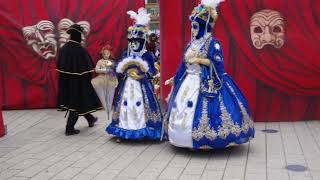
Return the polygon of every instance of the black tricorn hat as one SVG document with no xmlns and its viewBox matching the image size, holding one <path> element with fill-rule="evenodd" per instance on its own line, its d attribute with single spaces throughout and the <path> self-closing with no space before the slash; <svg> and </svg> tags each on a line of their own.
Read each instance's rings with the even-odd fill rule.
<svg viewBox="0 0 320 180">
<path fill-rule="evenodd" d="M 74 25 L 71 25 L 67 31 L 68 34 L 70 34 L 74 31 L 78 32 L 82 34 L 83 32 L 83 27 L 81 27 L 81 26 L 77 24 L 72 24 Z"/>
</svg>

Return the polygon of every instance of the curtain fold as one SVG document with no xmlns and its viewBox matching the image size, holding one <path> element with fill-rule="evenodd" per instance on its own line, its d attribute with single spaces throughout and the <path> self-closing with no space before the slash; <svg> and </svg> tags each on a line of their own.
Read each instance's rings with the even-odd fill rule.
<svg viewBox="0 0 320 180">
<path fill-rule="evenodd" d="M 2 88 L 0 88 L 0 137 L 4 136 L 5 134 L 4 123 L 2 111 L 2 97 L 3 95 Z M 2 72 L 1 64 L 0 67 L 0 82 L 2 82 L 3 78 L 2 80 L 2 75 L 1 70 Z"/>
<path fill-rule="evenodd" d="M 213 35 L 222 42 L 225 55 L 225 66 L 226 72 L 230 74 L 237 83 L 248 99 L 256 121 L 290 121 L 312 119 L 320 119 L 320 85 L 319 81 L 320 75 L 320 41 L 319 37 L 320 31 L 320 23 L 319 18 L 320 12 L 319 1 L 313 0 L 303 1 L 295 0 L 291 1 L 283 0 L 259 0 L 255 1 L 247 0 L 240 1 L 232 0 L 228 0 L 221 4 L 218 10 L 219 14 L 218 20 L 214 28 Z M 173 10 L 168 8 L 172 3 L 168 1 L 161 1 L 161 40 L 163 69 L 169 69 L 162 76 L 163 81 L 173 75 L 182 55 L 181 46 L 185 47 L 190 38 L 190 23 L 187 19 L 193 8 L 199 1 L 189 1 L 177 0 Z M 267 9 L 272 10 L 280 13 L 284 19 L 285 37 L 284 45 L 279 49 L 272 46 L 268 45 L 261 49 L 255 48 L 251 40 L 250 23 L 250 19 L 255 13 Z M 169 92 L 168 87 L 164 87 L 164 96 Z M 174 36 L 178 34 L 181 36 Z"/>
<path fill-rule="evenodd" d="M 64 21 L 64 25 L 70 21 L 74 23 L 85 21 L 90 24 L 90 30 L 89 34 L 86 38 L 86 46 L 94 61 L 97 61 L 100 57 L 99 53 L 102 47 L 108 43 L 113 47 L 115 56 L 118 58 L 127 45 L 127 27 L 132 23 L 126 12 L 129 10 L 136 10 L 144 5 L 144 0 L 98 0 L 94 1 L 88 0 L 75 1 L 71 0 L 55 0 L 51 1 L 35 0 L 10 0 L 10 1 L 0 1 L 0 59 L 3 69 L 2 73 L 3 77 L 3 105 L 5 109 L 42 108 L 55 107 L 56 103 L 57 85 L 57 75 L 55 68 L 56 58 L 60 49 L 61 38 L 65 36 L 60 30 L 66 29 L 66 26 L 58 26 L 62 19 L 70 19 Z M 48 56 L 50 50 L 53 55 L 49 59 L 43 56 Z M 37 48 L 42 56 L 37 52 Z M 28 30 L 23 31 L 23 28 Z"/>
</svg>

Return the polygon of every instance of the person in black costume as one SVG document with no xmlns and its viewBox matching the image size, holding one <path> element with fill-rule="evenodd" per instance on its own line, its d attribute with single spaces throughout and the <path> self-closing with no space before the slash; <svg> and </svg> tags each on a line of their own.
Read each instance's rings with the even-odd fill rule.
<svg viewBox="0 0 320 180">
<path fill-rule="evenodd" d="M 69 112 L 66 128 L 65 135 L 72 135 L 80 133 L 80 130 L 76 130 L 74 127 L 77 121 L 79 116 L 84 116 L 88 122 L 89 127 L 93 127 L 97 120 L 98 119 L 89 113 L 95 112 L 95 111 L 102 108 L 101 104 L 95 91 L 91 83 L 92 73 L 95 67 L 89 54 L 85 48 L 81 46 L 81 36 L 83 29 L 80 25 L 74 24 L 68 29 L 67 33 L 70 34 L 70 40 L 62 47 L 58 58 L 56 71 L 59 72 L 58 106 L 59 110 L 65 111 Z"/>
</svg>

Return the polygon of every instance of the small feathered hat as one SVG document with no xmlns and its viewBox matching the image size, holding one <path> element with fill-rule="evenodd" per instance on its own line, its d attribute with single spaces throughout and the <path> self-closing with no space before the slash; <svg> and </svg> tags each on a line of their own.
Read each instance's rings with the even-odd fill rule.
<svg viewBox="0 0 320 180">
<path fill-rule="evenodd" d="M 146 9 L 144 8 L 139 8 L 138 13 L 137 13 L 133 11 L 128 11 L 127 14 L 130 15 L 130 18 L 133 19 L 135 24 L 134 25 L 129 27 L 128 30 L 128 40 L 140 39 L 144 39 L 146 40 L 149 30 L 148 26 L 151 19 L 150 16 L 150 14 L 148 14 Z"/>
<path fill-rule="evenodd" d="M 224 1 L 225 0 L 201 0 L 201 2 L 198 6 L 194 8 L 190 17 L 190 21 L 197 21 L 198 23 L 207 24 L 211 26 L 212 26 L 217 19 L 218 16 L 216 8 L 217 8 L 220 3 Z"/>
</svg>

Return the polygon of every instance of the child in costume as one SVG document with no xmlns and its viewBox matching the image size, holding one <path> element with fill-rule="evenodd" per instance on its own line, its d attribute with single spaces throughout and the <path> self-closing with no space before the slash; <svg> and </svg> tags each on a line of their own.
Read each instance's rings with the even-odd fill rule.
<svg viewBox="0 0 320 180">
<path fill-rule="evenodd" d="M 109 119 L 111 114 L 112 114 L 112 106 L 115 90 L 118 84 L 118 82 L 115 71 L 115 65 L 113 60 L 111 59 L 112 55 L 112 49 L 110 45 L 106 45 L 108 46 L 103 47 L 101 51 L 102 59 L 99 60 L 96 65 L 95 70 L 95 71 L 98 75 L 98 76 L 94 78 L 91 82 L 103 106 L 104 107 Z"/>
</svg>

